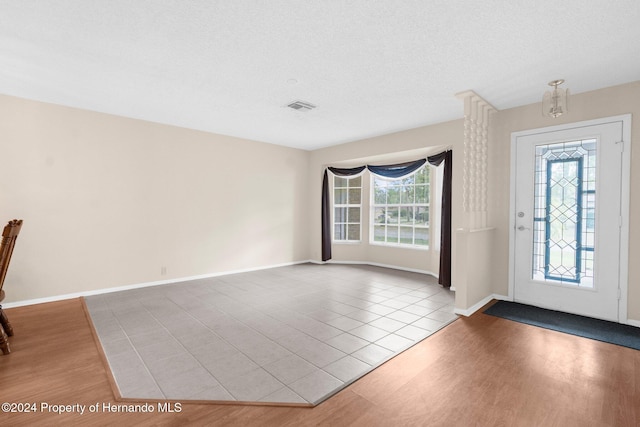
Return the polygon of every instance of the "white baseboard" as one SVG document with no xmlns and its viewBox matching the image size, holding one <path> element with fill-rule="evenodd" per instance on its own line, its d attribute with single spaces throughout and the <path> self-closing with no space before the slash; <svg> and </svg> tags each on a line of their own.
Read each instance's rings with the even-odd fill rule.
<svg viewBox="0 0 640 427">
<path fill-rule="evenodd" d="M 380 267 L 398 270 L 403 271 L 425 274 L 438 278 L 438 275 L 430 271 L 410 268 L 393 265 L 383 264 L 374 262 L 356 261 L 338 261 L 330 260 L 325 262 L 310 261 L 319 264 L 334 264 L 357 265 L 367 265 Z"/>
<path fill-rule="evenodd" d="M 512 299 L 507 296 L 497 294 L 493 294 L 486 297 L 477 303 L 467 309 L 463 309 L 455 308 L 454 311 L 455 314 L 464 315 L 465 317 L 469 317 L 488 303 L 494 299 L 499 300 L 512 301 Z"/>
<path fill-rule="evenodd" d="M 201 275 L 192 276 L 170 279 L 159 281 L 149 282 L 95 290 L 46 297 L 7 303 L 2 304 L 3 308 L 11 308 L 38 304 L 58 301 L 94 295 L 104 294 L 147 287 L 165 285 L 175 283 L 216 277 L 234 274 L 256 271 L 314 262 L 310 260 L 299 261 L 253 268 L 220 272 Z"/>
<path fill-rule="evenodd" d="M 11 308 L 38 304 L 58 301 L 82 297 L 135 289 L 153 286 L 157 286 L 175 283 L 242 273 L 307 263 L 322 264 L 332 263 L 339 264 L 347 264 L 370 265 L 425 274 L 427 274 L 437 278 L 438 276 L 431 272 L 425 270 L 411 269 L 395 266 L 376 263 L 360 262 L 338 261 L 321 262 L 314 260 L 299 261 L 245 269 L 225 271 L 221 272 L 156 281 L 88 291 L 79 292 L 13 302 L 3 304 L 3 308 Z"/>
</svg>

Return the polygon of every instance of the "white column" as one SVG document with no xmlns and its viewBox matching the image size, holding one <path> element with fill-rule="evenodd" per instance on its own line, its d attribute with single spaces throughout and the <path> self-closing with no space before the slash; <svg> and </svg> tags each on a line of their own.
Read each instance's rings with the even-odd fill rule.
<svg viewBox="0 0 640 427">
<path fill-rule="evenodd" d="M 491 251 L 493 246 L 494 230 L 487 225 L 488 195 L 488 152 L 490 148 L 489 122 L 492 112 L 497 110 L 471 90 L 455 95 L 464 102 L 464 126 L 463 197 L 464 219 L 461 227 L 455 231 L 456 249 L 453 260 L 452 283 L 456 292 L 455 313 L 468 315 L 492 293 Z"/>
<path fill-rule="evenodd" d="M 463 205 L 467 220 L 467 228 L 472 229 L 487 228 L 487 213 L 488 165 L 489 133 L 489 122 L 491 113 L 497 110 L 473 91 L 467 91 L 455 95 L 464 101 L 464 135 L 463 188 Z"/>
</svg>

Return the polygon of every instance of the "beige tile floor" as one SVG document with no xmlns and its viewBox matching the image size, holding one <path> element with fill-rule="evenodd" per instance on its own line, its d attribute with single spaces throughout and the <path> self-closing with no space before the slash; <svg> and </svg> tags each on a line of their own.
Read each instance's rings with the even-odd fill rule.
<svg viewBox="0 0 640 427">
<path fill-rule="evenodd" d="M 327 264 L 301 264 L 291 266 L 86 297 L 87 306 L 122 397 L 187 400 L 219 400 L 317 404 L 368 372 L 457 318 L 453 313 L 454 293 L 441 287 L 432 276 L 371 266 Z"/>
</svg>

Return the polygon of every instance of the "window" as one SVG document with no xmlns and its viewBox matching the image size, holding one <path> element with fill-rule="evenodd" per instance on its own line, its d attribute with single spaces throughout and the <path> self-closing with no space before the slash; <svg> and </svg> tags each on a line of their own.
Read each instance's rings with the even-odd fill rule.
<svg viewBox="0 0 640 427">
<path fill-rule="evenodd" d="M 397 179 L 382 178 L 372 174 L 372 199 L 371 243 L 390 245 L 408 245 L 425 249 L 429 247 L 430 167 L 425 165 L 409 176 Z"/>
<path fill-rule="evenodd" d="M 537 280 L 558 281 L 575 284 L 579 286 L 593 287 L 595 242 L 596 182 L 596 155 L 597 139 L 586 139 L 575 141 L 554 143 L 536 146 L 536 171 L 535 176 L 533 270 L 532 277 Z"/>
<path fill-rule="evenodd" d="M 361 215 L 362 177 L 344 177 L 334 176 L 334 230 L 333 241 L 350 241 L 359 242 L 361 239 Z"/>
</svg>

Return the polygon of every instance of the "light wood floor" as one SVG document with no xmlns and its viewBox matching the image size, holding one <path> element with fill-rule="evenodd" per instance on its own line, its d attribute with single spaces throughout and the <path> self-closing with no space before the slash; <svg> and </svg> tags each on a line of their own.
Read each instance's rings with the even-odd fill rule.
<svg viewBox="0 0 640 427">
<path fill-rule="evenodd" d="M 10 339 L 12 354 L 0 357 L 0 402 L 36 403 L 39 413 L 0 413 L 0 425 L 188 425 L 297 426 L 316 425 L 397 426 L 412 425 L 449 426 L 640 426 L 640 352 L 629 349 L 504 320 L 479 313 L 457 321 L 382 366 L 315 408 L 301 408 L 190 404 L 183 404 L 179 413 L 118 413 L 53 414 L 40 412 L 41 404 L 87 405 L 108 403 L 121 404 L 115 400 L 106 372 L 79 299 L 5 310 L 15 329 L 15 336 Z"/>
</svg>

